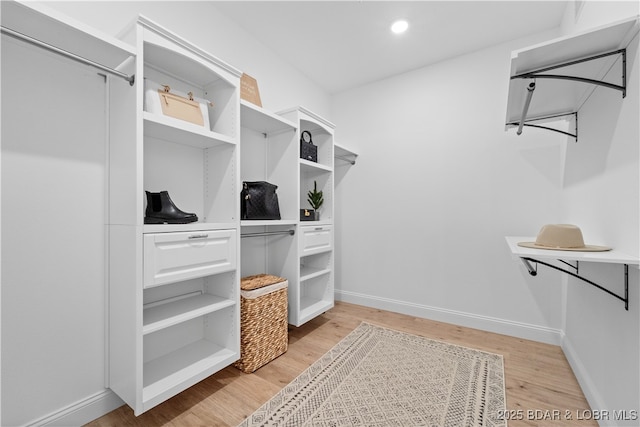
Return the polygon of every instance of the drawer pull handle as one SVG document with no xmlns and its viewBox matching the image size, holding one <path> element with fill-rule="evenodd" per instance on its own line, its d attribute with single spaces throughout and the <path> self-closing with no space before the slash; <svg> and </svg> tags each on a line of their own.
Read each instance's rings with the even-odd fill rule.
<svg viewBox="0 0 640 427">
<path fill-rule="evenodd" d="M 208 236 L 208 234 L 200 234 L 196 235 L 192 235 L 187 238 L 189 239 L 196 239 L 207 238 Z"/>
<path fill-rule="evenodd" d="M 315 227 L 315 230 L 318 231 L 319 231 L 323 230 L 323 227 Z"/>
</svg>

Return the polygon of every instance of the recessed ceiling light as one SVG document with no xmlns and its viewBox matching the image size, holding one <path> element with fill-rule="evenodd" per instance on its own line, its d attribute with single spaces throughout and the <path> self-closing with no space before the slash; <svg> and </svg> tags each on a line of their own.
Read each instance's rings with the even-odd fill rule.
<svg viewBox="0 0 640 427">
<path fill-rule="evenodd" d="M 408 22 L 404 20 L 398 20 L 393 23 L 391 27 L 391 31 L 396 34 L 400 34 L 405 32 L 408 28 Z"/>
</svg>

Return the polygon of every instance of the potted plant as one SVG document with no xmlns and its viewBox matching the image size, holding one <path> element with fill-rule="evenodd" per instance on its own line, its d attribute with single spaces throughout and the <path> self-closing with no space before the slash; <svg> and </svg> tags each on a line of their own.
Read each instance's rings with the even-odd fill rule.
<svg viewBox="0 0 640 427">
<path fill-rule="evenodd" d="M 314 187 L 313 191 L 309 191 L 307 195 L 308 195 L 308 202 L 314 210 L 315 220 L 320 220 L 320 215 L 319 208 L 322 206 L 324 201 L 323 196 L 323 191 L 317 191 L 317 183 L 318 182 L 314 181 Z"/>
</svg>

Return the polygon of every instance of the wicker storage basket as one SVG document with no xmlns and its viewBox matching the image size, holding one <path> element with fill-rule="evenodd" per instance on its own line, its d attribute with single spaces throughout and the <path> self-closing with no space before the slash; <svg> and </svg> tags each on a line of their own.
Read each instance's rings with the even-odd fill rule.
<svg viewBox="0 0 640 427">
<path fill-rule="evenodd" d="M 287 351 L 288 345 L 288 302 L 287 293 L 288 281 L 281 277 L 263 274 L 241 278 L 241 356 L 234 366 L 246 373 L 251 373 Z"/>
</svg>

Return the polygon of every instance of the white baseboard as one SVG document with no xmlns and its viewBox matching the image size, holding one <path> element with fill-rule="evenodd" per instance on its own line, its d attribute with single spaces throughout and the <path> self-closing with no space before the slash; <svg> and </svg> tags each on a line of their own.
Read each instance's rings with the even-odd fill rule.
<svg viewBox="0 0 640 427">
<path fill-rule="evenodd" d="M 62 427 L 81 426 L 102 416 L 123 405 L 124 403 L 118 396 L 109 389 L 104 390 L 58 410 L 46 416 L 27 424 L 27 427 L 41 427 L 45 426 L 49 427 L 58 426 Z"/>
<path fill-rule="evenodd" d="M 414 303 L 340 290 L 335 290 L 335 296 L 336 300 L 390 311 L 453 324 L 526 339 L 561 346 L 563 334 L 561 330 L 502 319 L 418 304 Z"/>
<path fill-rule="evenodd" d="M 584 366 L 579 357 L 569 338 L 564 335 L 562 343 L 562 349 L 586 398 L 591 409 L 602 408 L 607 408 L 604 402 L 590 376 L 587 370 Z M 608 421 L 603 419 L 604 420 L 598 420 L 599 425 L 602 427 L 608 426 L 615 427 L 617 424 L 612 424 Z"/>
</svg>

